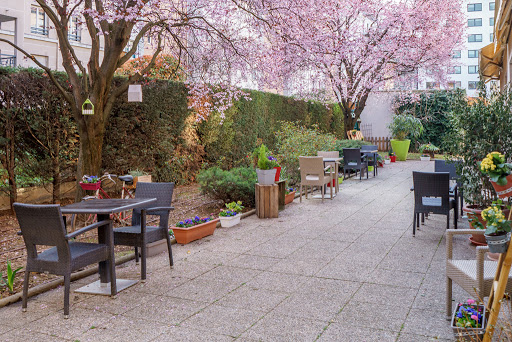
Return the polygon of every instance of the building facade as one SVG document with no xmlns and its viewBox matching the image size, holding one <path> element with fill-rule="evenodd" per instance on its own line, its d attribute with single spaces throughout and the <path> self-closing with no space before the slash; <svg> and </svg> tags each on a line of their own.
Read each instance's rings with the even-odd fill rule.
<svg viewBox="0 0 512 342">
<path fill-rule="evenodd" d="M 49 18 L 34 0 L 1 0 L 0 5 L 0 37 L 9 40 L 28 53 L 33 55 L 40 63 L 54 70 L 63 70 L 59 43 L 56 32 Z M 91 39 L 86 28 L 81 22 L 81 17 L 72 17 L 69 24 L 68 39 L 78 58 L 86 65 L 89 58 L 91 46 Z M 0 65 L 6 66 L 37 67 L 34 62 L 5 42 L 0 42 Z M 132 57 L 138 57 L 144 53 L 143 41 L 139 46 L 137 53 Z M 100 57 L 102 57 L 103 49 L 101 48 Z M 100 46 L 104 45 L 100 41 Z M 126 52 L 130 46 L 127 46 Z"/>
</svg>

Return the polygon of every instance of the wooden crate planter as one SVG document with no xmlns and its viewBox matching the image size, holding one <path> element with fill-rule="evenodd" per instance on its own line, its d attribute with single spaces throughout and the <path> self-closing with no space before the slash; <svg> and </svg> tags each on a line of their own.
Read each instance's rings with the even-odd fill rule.
<svg viewBox="0 0 512 342">
<path fill-rule="evenodd" d="M 256 213 L 259 218 L 277 218 L 279 209 L 279 187 L 277 184 L 271 185 L 261 185 L 257 182 L 255 186 L 256 198 Z"/>
<path fill-rule="evenodd" d="M 191 227 L 184 228 L 178 227 L 173 227 L 169 228 L 172 229 L 177 243 L 182 244 L 186 244 L 190 242 L 194 241 L 213 234 L 219 220 L 218 218 L 208 222 Z"/>
<path fill-rule="evenodd" d="M 125 185 L 126 188 L 131 189 L 136 189 L 136 186 L 137 182 L 152 182 L 152 176 L 150 175 L 146 175 L 142 176 L 137 176 L 133 177 L 133 184 L 131 185 Z"/>
</svg>

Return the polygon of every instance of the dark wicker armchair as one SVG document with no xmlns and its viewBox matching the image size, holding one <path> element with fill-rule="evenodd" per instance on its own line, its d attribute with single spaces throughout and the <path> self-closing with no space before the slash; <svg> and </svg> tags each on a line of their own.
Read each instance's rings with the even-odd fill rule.
<svg viewBox="0 0 512 342">
<path fill-rule="evenodd" d="M 171 205 L 174 186 L 174 183 L 148 183 L 138 182 L 135 195 L 136 198 L 156 198 L 157 200 L 152 208 L 133 209 L 132 224 L 133 225 L 114 229 L 114 244 L 135 247 L 135 254 L 136 262 L 139 263 L 139 247 L 141 250 L 141 279 L 146 280 L 146 249 L 147 244 L 164 239 L 167 241 L 168 250 L 170 265 L 172 268 L 173 262 L 171 243 L 168 228 L 169 214 L 172 209 Z M 159 216 L 159 226 L 146 226 L 146 219 L 145 215 L 141 215 L 141 210 L 145 210 L 146 214 Z"/>
<path fill-rule="evenodd" d="M 95 223 L 69 234 L 66 233 L 66 229 L 59 205 L 36 205 L 15 203 L 14 208 L 21 230 L 22 235 L 27 249 L 27 262 L 25 272 L 22 301 L 22 309 L 26 312 L 30 272 L 46 272 L 64 276 L 65 289 L 64 294 L 64 317 L 69 318 L 69 298 L 71 273 L 88 265 L 108 260 L 109 264 L 111 283 L 111 295 L 115 297 L 116 291 L 114 252 L 113 245 L 77 242 L 71 240 L 79 235 L 93 229 L 107 226 L 105 230 L 112 235 L 111 220 L 106 220 Z M 54 246 L 38 254 L 36 247 L 39 246 Z M 108 241 L 113 241 L 113 235 Z"/>
<path fill-rule="evenodd" d="M 424 218 L 424 215 L 429 213 L 447 215 L 447 229 L 449 228 L 450 210 L 454 208 L 454 227 L 457 228 L 458 213 L 456 200 L 450 198 L 450 181 L 448 172 L 423 172 L 413 171 L 414 195 L 415 200 L 413 226 L 413 236 L 415 236 L 416 230 L 420 223 L 420 213 Z M 457 195 L 457 187 L 455 186 L 453 190 Z"/>
<path fill-rule="evenodd" d="M 367 160 L 363 160 L 361 154 L 361 150 L 358 148 L 343 148 L 343 156 L 344 162 L 343 171 L 345 176 L 346 171 L 352 171 L 352 170 L 356 171 L 356 177 L 359 170 L 360 174 L 360 181 L 364 170 L 366 170 L 366 176 L 368 179 L 368 165 Z"/>
<path fill-rule="evenodd" d="M 361 148 L 361 152 L 364 153 L 364 158 L 366 159 L 368 167 L 369 166 L 373 166 L 374 168 L 373 173 L 374 171 L 374 177 L 379 174 L 378 173 L 378 153 L 365 153 L 365 151 L 374 151 L 378 150 L 378 146 L 376 145 L 362 145 Z"/>
</svg>

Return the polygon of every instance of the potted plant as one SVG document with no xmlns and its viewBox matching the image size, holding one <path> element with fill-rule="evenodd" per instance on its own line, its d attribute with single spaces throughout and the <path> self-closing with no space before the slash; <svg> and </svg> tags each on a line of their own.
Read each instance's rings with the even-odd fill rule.
<svg viewBox="0 0 512 342">
<path fill-rule="evenodd" d="M 420 145 L 419 150 L 419 152 L 423 154 L 422 156 L 423 158 L 423 155 L 428 156 L 432 159 L 436 158 L 435 157 L 435 152 L 438 152 L 440 148 L 430 143 L 427 144 L 424 144 Z"/>
<path fill-rule="evenodd" d="M 485 229 L 485 233 L 484 235 L 488 244 L 490 253 L 506 253 L 511 234 L 511 221 L 506 218 L 502 209 L 504 206 L 502 200 L 500 199 L 494 201 L 491 206 L 483 210 L 481 214 L 481 217 L 485 224 L 476 217 L 471 217 L 470 219 L 476 229 Z M 510 206 L 507 207 L 510 211 Z"/>
<path fill-rule="evenodd" d="M 392 121 L 388 127 L 390 130 L 393 139 L 391 139 L 391 146 L 399 161 L 404 161 L 406 160 L 410 144 L 410 140 L 405 138 L 409 135 L 415 137 L 419 137 L 423 131 L 423 126 L 419 119 L 410 114 L 395 114 Z"/>
<path fill-rule="evenodd" d="M 276 172 L 277 174 L 277 168 L 280 168 L 278 162 L 274 157 L 267 155 L 268 150 L 263 143 L 260 148 L 258 160 L 258 167 L 256 170 L 258 178 L 258 183 L 261 185 L 270 185 L 274 184 L 277 177 Z"/>
<path fill-rule="evenodd" d="M 457 341 L 482 341 L 485 333 L 486 324 L 485 305 L 478 303 L 474 300 L 470 299 L 465 303 L 459 303 L 454 312 L 451 323 L 452 330 Z"/>
<path fill-rule="evenodd" d="M 386 164 L 390 164 L 391 162 L 390 156 L 388 155 L 389 156 L 384 156 L 384 163 Z"/>
<path fill-rule="evenodd" d="M 445 154 L 458 161 L 457 166 L 459 177 L 459 184 L 462 184 L 466 204 L 463 209 L 468 215 L 479 219 L 471 221 L 471 228 L 477 228 L 473 225 L 477 222 L 487 223 L 481 218 L 482 211 L 490 206 L 492 202 L 497 200 L 498 195 L 492 183 L 494 176 L 489 172 L 482 172 L 482 159 L 486 158 L 490 151 L 500 151 L 500 154 L 504 155 L 503 160 L 509 160 L 512 156 L 512 130 L 509 129 L 510 125 L 512 102 L 512 91 L 508 88 L 502 91 L 492 89 L 489 95 L 484 83 L 480 81 L 479 86 L 480 92 L 478 97 L 470 102 L 462 91 L 457 91 L 453 99 L 452 111 L 447 115 L 451 125 L 451 134 L 444 134 L 443 147 Z M 485 237 L 479 234 L 470 238 L 477 244 L 486 243 Z M 498 169 L 501 162 L 496 163 L 493 156 L 493 164 L 497 167 L 493 170 L 491 165 L 490 171 L 502 172 Z M 508 211 L 501 207 L 506 217 Z M 503 183 L 499 176 L 496 180 Z M 476 240 L 479 236 L 483 241 Z"/>
<path fill-rule="evenodd" d="M 208 217 L 200 218 L 199 216 L 195 216 L 193 219 L 189 219 L 182 221 L 178 222 L 174 227 L 171 227 L 172 232 L 170 231 L 175 237 L 177 243 L 186 244 L 192 241 L 197 240 L 209 235 L 213 235 L 216 226 L 219 219 L 212 219 L 212 216 Z"/>
<path fill-rule="evenodd" d="M 219 216 L 221 227 L 228 228 L 237 225 L 240 221 L 241 217 L 240 213 L 244 208 L 241 201 L 236 202 L 232 202 L 225 205 L 227 209 L 221 209 Z"/>
<path fill-rule="evenodd" d="M 124 186 L 129 189 L 136 189 L 137 182 L 152 182 L 152 178 L 151 174 L 149 174 L 141 170 L 137 169 L 135 170 L 131 170 L 127 173 L 133 177 L 133 182 L 130 184 L 125 184 Z"/>
<path fill-rule="evenodd" d="M 392 147 L 388 153 L 389 159 L 390 157 L 390 162 L 392 163 L 396 162 L 396 157 L 395 152 L 394 154 Z"/>
<path fill-rule="evenodd" d="M 426 154 L 422 154 L 420 157 L 420 160 L 423 161 L 430 161 L 431 158 L 430 155 Z"/>
<path fill-rule="evenodd" d="M 101 181 L 99 177 L 97 176 L 92 176 L 84 175 L 81 182 L 79 183 L 82 189 L 85 190 L 90 190 L 95 191 L 99 189 L 101 185 Z"/>
<path fill-rule="evenodd" d="M 296 191 L 294 188 L 290 187 L 291 188 L 286 188 L 285 193 L 285 205 L 288 204 L 292 203 L 295 197 Z"/>
<path fill-rule="evenodd" d="M 506 163 L 505 155 L 498 152 L 491 152 L 484 158 L 480 164 L 480 169 L 482 173 L 488 175 L 491 181 L 491 183 L 496 192 L 499 198 L 503 198 L 508 197 L 512 195 L 512 173 L 511 175 L 512 167 L 512 163 Z"/>
</svg>

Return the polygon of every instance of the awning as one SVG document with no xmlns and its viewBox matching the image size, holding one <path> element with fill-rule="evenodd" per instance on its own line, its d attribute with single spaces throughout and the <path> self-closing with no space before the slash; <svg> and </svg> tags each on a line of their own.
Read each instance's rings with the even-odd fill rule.
<svg viewBox="0 0 512 342">
<path fill-rule="evenodd" d="M 479 59 L 479 63 L 480 71 L 485 81 L 500 79 L 500 73 L 502 66 L 502 62 L 503 50 L 499 44 L 492 43 L 480 49 Z"/>
</svg>

